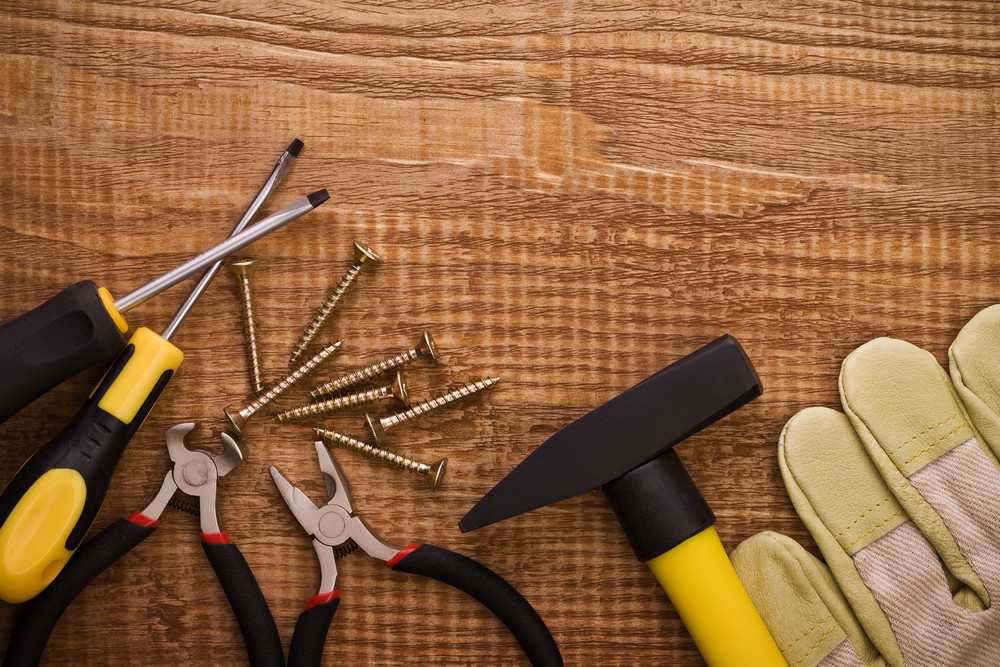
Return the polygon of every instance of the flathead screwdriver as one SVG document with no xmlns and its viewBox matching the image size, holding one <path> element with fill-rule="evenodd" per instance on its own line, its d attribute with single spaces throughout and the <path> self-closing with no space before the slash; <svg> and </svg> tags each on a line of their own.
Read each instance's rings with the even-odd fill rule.
<svg viewBox="0 0 1000 667">
<path fill-rule="evenodd" d="M 122 313 L 167 289 L 276 229 L 309 212 L 330 197 L 325 189 L 304 197 L 117 301 L 113 301 L 109 291 L 88 280 L 77 283 L 30 311 L 0 326 L 0 423 L 55 386 L 85 369 L 110 359 L 125 346 L 124 334 L 128 328 Z"/>
<path fill-rule="evenodd" d="M 129 441 L 145 420 L 163 390 L 183 360 L 183 353 L 164 337 L 144 327 L 139 327 L 84 405 L 66 427 L 26 462 L 0 496 L 0 599 L 13 603 L 26 601 L 44 590 L 70 559 L 91 526 L 102 504 L 115 469 Z M 182 307 L 163 333 L 171 334 L 191 309 Z M 207 281 L 197 285 L 193 293 L 197 298 L 207 285 Z M 310 204 L 310 210 L 326 200 L 319 199 Z M 260 227 L 268 218 L 246 231 Z"/>
</svg>

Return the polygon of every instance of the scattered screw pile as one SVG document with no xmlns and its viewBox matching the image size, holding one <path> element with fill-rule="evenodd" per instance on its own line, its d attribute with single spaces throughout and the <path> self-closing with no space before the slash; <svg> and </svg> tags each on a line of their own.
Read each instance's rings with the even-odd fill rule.
<svg viewBox="0 0 1000 667">
<path fill-rule="evenodd" d="M 371 443 L 326 427 L 312 427 L 315 434 L 325 442 L 358 452 L 372 459 L 423 477 L 432 491 L 438 489 L 447 467 L 447 457 L 430 464 L 421 463 L 410 457 L 396 453 L 382 446 L 386 431 L 487 389 L 501 380 L 497 377 L 472 380 L 429 399 L 410 404 L 409 390 L 402 369 L 423 357 L 438 365 L 440 361 L 437 345 L 429 332 L 424 331 L 413 348 L 386 357 L 339 376 L 310 390 L 311 402 L 273 414 L 271 418 L 280 423 L 309 418 L 393 398 L 404 406 L 405 410 L 382 417 L 366 413 L 363 422 L 373 439 Z M 343 340 L 328 345 L 285 379 L 266 390 L 261 382 L 262 362 L 256 335 L 255 311 L 249 277 L 258 265 L 255 260 L 232 262 L 231 269 L 240 291 L 249 373 L 255 399 L 243 409 L 226 408 L 224 412 L 233 427 L 242 435 L 251 416 L 261 411 L 339 350 Z M 349 269 L 323 303 L 294 346 L 291 356 L 292 364 L 301 358 L 365 266 L 382 264 L 382 258 L 365 245 L 355 241 L 353 261 Z M 390 383 L 379 386 L 363 386 L 367 382 L 389 375 L 395 371 L 394 379 Z"/>
</svg>

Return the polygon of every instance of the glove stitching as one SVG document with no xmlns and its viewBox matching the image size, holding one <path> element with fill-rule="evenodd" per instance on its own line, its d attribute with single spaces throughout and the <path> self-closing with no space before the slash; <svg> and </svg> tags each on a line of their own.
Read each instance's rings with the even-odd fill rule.
<svg viewBox="0 0 1000 667">
<path fill-rule="evenodd" d="M 967 426 L 967 422 L 964 421 L 948 433 L 936 440 L 906 461 L 901 465 L 905 465 L 910 463 L 921 456 L 940 443 L 963 428 Z"/>
<path fill-rule="evenodd" d="M 831 629 L 825 633 L 810 649 L 810 650 L 797 661 L 791 667 L 796 667 L 804 661 L 810 654 L 816 650 L 823 641 L 839 627 L 835 622 Z"/>
<path fill-rule="evenodd" d="M 884 519 L 859 536 L 851 543 L 845 547 L 845 549 L 853 546 L 862 539 L 878 529 L 883 525 L 902 513 L 902 509 L 895 512 Z"/>
<path fill-rule="evenodd" d="M 798 637 L 788 644 L 780 649 L 784 653 L 805 637 L 824 624 L 832 618 L 832 612 L 812 627 L 805 631 Z"/>
<path fill-rule="evenodd" d="M 956 412 L 956 413 L 932 425 L 923 431 L 912 437 L 888 453 L 891 455 L 895 453 L 915 440 L 928 433 L 932 430 L 960 416 L 961 412 Z"/>
<path fill-rule="evenodd" d="M 888 496 L 870 508 L 861 513 L 854 521 L 833 537 L 838 538 L 847 532 L 864 517 L 891 499 L 891 496 Z"/>
</svg>

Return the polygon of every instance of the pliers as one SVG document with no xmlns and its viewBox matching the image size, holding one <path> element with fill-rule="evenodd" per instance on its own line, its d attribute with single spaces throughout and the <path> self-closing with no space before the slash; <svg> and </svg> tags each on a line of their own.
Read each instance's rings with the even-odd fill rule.
<svg viewBox="0 0 1000 667">
<path fill-rule="evenodd" d="M 288 667 L 320 665 L 329 626 L 339 604 L 340 594 L 336 561 L 359 548 L 372 557 L 382 561 L 393 570 L 421 575 L 444 582 L 474 597 L 486 606 L 512 631 L 534 666 L 561 666 L 563 662 L 558 648 L 547 627 L 537 613 L 513 586 L 491 570 L 468 557 L 430 545 L 412 545 L 402 548 L 385 541 L 354 511 L 349 482 L 322 441 L 317 441 L 315 445 L 330 500 L 322 507 L 317 507 L 301 490 L 290 483 L 276 466 L 269 468 L 272 478 L 282 497 L 299 523 L 313 539 L 313 545 L 320 562 L 321 580 L 318 592 L 310 598 L 295 627 L 288 657 Z"/>
<path fill-rule="evenodd" d="M 158 525 L 160 515 L 178 490 L 198 499 L 202 544 L 234 611 L 244 637 L 251 665 L 282 665 L 285 657 L 274 620 L 254 576 L 242 554 L 219 527 L 216 509 L 217 482 L 243 460 L 243 454 L 235 440 L 225 432 L 221 435 L 223 454 L 215 455 L 187 448 L 184 437 L 195 428 L 195 423 L 181 423 L 165 431 L 165 441 L 173 466 L 167 473 L 158 493 L 144 509 L 114 522 L 81 547 L 53 583 L 26 605 L 11 639 L 4 662 L 5 666 L 37 665 L 51 632 L 66 608 L 91 581 L 150 535 Z"/>
</svg>

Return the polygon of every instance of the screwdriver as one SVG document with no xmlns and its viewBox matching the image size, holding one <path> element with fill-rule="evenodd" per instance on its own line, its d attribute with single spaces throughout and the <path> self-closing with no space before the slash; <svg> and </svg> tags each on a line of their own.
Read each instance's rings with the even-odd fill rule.
<svg viewBox="0 0 1000 667">
<path fill-rule="evenodd" d="M 100 508 L 118 462 L 131 438 L 141 425 L 183 359 L 183 353 L 166 339 L 191 309 L 183 305 L 161 336 L 144 327 L 139 327 L 85 404 L 64 429 L 27 461 L 0 496 L 0 599 L 13 603 L 26 601 L 44 590 L 63 568 L 88 531 Z M 273 218 L 295 218 L 318 206 L 328 198 L 326 191 L 322 190 L 298 201 L 230 239 L 234 240 L 265 225 Z M 228 252 L 216 253 L 216 260 L 224 257 Z M 200 283 L 195 292 L 205 289 Z"/>
<path fill-rule="evenodd" d="M 124 334 L 128 328 L 122 314 L 275 229 L 311 210 L 313 199 L 326 199 L 326 191 L 322 190 L 263 220 L 259 223 L 118 300 L 113 300 L 107 289 L 87 280 L 72 285 L 36 308 L 0 326 L 0 423 L 52 388 L 83 370 L 113 358 L 125 345 Z M 275 173 L 283 164 L 280 160 Z"/>
</svg>

